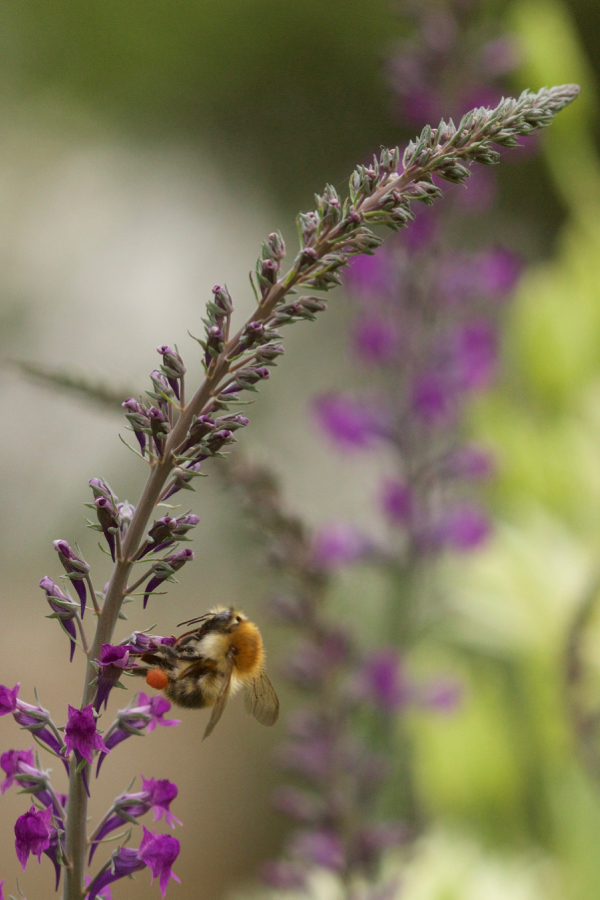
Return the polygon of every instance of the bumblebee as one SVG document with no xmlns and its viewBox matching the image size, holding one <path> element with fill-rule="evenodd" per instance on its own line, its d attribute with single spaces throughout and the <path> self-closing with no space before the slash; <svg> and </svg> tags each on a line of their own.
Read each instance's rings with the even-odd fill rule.
<svg viewBox="0 0 600 900">
<path fill-rule="evenodd" d="M 275 691 L 264 670 L 264 648 L 259 628 L 240 611 L 233 608 L 216 607 L 202 616 L 181 623 L 178 627 L 193 625 L 199 626 L 179 636 L 175 645 L 142 655 L 141 660 L 145 665 L 138 668 L 136 674 L 145 675 L 147 683 L 154 688 L 163 691 L 167 698 L 177 705 L 189 708 L 213 708 L 203 739 L 210 735 L 221 717 L 229 697 L 245 687 L 245 707 L 262 725 L 271 726 L 278 720 L 279 702 Z"/>
</svg>

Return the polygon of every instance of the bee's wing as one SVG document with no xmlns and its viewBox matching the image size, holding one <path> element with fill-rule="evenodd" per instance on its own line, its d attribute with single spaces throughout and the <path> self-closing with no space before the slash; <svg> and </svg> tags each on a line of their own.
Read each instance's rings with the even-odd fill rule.
<svg viewBox="0 0 600 900">
<path fill-rule="evenodd" d="M 279 713 L 279 702 L 275 691 L 270 681 L 264 671 L 263 671 L 247 685 L 247 689 L 245 695 L 245 705 L 246 711 L 254 716 L 258 722 L 266 726 L 271 726 L 277 721 Z"/>
<path fill-rule="evenodd" d="M 207 738 L 212 732 L 221 717 L 227 702 L 230 690 L 233 670 L 233 656 L 228 656 L 222 685 L 212 710 L 210 719 L 204 733 L 203 740 Z"/>
</svg>

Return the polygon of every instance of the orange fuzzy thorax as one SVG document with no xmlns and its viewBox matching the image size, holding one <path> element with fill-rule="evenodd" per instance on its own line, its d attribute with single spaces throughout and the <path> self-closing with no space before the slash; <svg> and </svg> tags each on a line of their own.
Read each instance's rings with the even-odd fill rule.
<svg viewBox="0 0 600 900">
<path fill-rule="evenodd" d="M 240 623 L 231 635 L 231 645 L 235 649 L 234 666 L 238 675 L 242 677 L 254 677 L 262 670 L 264 661 L 264 652 L 262 640 L 259 630 L 252 622 L 246 620 Z"/>
</svg>

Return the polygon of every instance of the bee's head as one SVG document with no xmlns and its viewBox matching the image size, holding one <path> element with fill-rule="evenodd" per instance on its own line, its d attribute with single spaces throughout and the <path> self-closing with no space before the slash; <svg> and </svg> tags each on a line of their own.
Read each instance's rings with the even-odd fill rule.
<svg viewBox="0 0 600 900">
<path fill-rule="evenodd" d="M 242 622 L 248 620 L 243 612 L 232 607 L 225 608 L 221 607 L 217 607 L 211 610 L 207 618 L 206 623 L 202 630 L 211 631 L 218 631 L 224 633 L 230 632 L 236 629 Z"/>
<path fill-rule="evenodd" d="M 200 617 L 181 623 L 179 627 L 183 625 L 190 625 L 199 623 L 200 627 L 196 630 L 201 634 L 212 632 L 228 633 L 236 629 L 242 621 L 247 621 L 247 618 L 243 612 L 232 607 L 221 607 L 219 606 L 212 609 L 207 613 Z"/>
</svg>

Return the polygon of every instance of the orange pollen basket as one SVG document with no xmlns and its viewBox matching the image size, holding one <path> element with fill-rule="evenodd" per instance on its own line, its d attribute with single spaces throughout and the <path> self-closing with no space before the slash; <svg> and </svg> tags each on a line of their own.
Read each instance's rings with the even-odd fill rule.
<svg viewBox="0 0 600 900">
<path fill-rule="evenodd" d="M 162 670 L 158 668 L 154 668 L 149 670 L 146 676 L 146 683 L 151 687 L 157 690 L 161 690 L 167 685 L 169 680 L 167 674 Z"/>
</svg>

